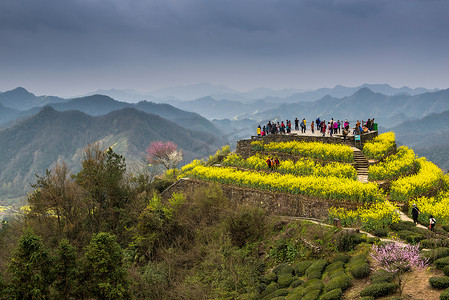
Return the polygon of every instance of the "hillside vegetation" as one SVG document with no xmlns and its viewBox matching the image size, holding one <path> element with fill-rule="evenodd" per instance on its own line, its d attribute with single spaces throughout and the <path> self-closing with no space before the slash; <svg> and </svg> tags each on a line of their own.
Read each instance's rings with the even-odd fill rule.
<svg viewBox="0 0 449 300">
<path fill-rule="evenodd" d="M 88 144 L 100 143 L 105 148 L 112 146 L 116 152 L 127 157 L 128 165 L 131 169 L 147 167 L 143 161 L 145 150 L 153 140 L 174 141 L 184 152 L 185 163 L 195 158 L 207 157 L 226 143 L 225 139 L 211 133 L 195 131 L 183 128 L 172 122 L 154 114 L 148 114 L 132 108 L 126 108 L 100 116 L 93 117 L 79 111 L 73 111 L 59 112 L 50 107 L 45 107 L 36 115 L 10 128 L 0 131 L 0 183 L 0 204 L 17 204 L 20 197 L 24 197 L 30 190 L 30 183 L 35 182 L 35 174 L 42 174 L 47 169 L 51 169 L 57 161 L 65 161 L 71 170 L 75 171 L 81 169 L 80 159 L 82 155 L 82 149 Z"/>
<path fill-rule="evenodd" d="M 307 152 L 297 153 L 274 169 L 263 165 L 260 157 L 275 156 L 280 149 L 254 142 L 255 156 L 245 160 L 224 148 L 205 161 L 196 160 L 182 168 L 178 174 L 211 182 L 206 187 L 189 192 L 174 193 L 165 201 L 158 195 L 173 182 L 172 172 L 156 178 L 145 172 L 131 174 L 127 172 L 124 157 L 114 151 L 93 146 L 86 148 L 81 156 L 81 169 L 73 175 L 64 163 L 59 163 L 50 171 L 39 176 L 22 214 L 10 220 L 0 232 L 0 298 L 8 298 L 187 299 L 357 299 L 363 296 L 370 299 L 399 294 L 404 287 L 401 275 L 380 270 L 374 272 L 373 244 L 383 247 L 393 240 L 431 249 L 425 255 L 432 263 L 425 280 L 430 277 L 428 289 L 443 297 L 449 291 L 439 292 L 449 280 L 434 268 L 444 270 L 449 254 L 449 213 L 444 209 L 449 195 L 449 178 L 430 162 L 413 154 L 411 149 L 403 147 L 396 150 L 393 133 L 378 136 L 372 143 L 377 147 L 367 146 L 364 153 L 377 157 L 369 171 L 372 182 L 360 183 L 353 174 L 353 165 L 323 151 L 326 146 L 311 143 Z M 343 226 L 352 226 L 353 230 L 291 218 L 272 215 L 260 208 L 232 203 L 223 194 L 220 184 L 243 186 L 253 189 L 290 194 L 303 193 L 313 197 L 359 202 L 359 210 L 349 211 L 336 207 L 329 210 L 329 221 L 339 218 Z M 395 203 L 403 204 L 405 209 L 416 202 L 421 210 L 419 221 L 427 226 L 429 214 L 433 214 L 438 221 L 435 232 L 417 227 L 412 222 L 401 222 Z M 358 229 L 364 229 L 378 236 L 373 238 L 361 233 Z"/>
</svg>

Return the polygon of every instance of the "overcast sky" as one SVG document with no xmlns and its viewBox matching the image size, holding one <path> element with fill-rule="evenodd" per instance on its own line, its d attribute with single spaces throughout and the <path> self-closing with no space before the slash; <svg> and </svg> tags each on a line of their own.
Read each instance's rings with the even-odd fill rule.
<svg viewBox="0 0 449 300">
<path fill-rule="evenodd" d="M 134 89 L 145 93 L 162 87 L 207 82 L 226 85 L 243 91 L 262 86 L 277 89 L 292 87 L 304 89 L 339 85 L 354 86 L 365 83 L 387 83 L 395 87 L 449 88 L 449 0 L 219 0 L 0 0 L 0 92 L 22 86 L 38 95 L 75 96 L 99 89 Z"/>
</svg>

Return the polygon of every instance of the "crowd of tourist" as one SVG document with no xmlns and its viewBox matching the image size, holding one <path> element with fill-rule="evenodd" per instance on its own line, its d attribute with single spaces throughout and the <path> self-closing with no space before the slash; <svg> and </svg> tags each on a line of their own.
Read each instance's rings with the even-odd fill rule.
<svg viewBox="0 0 449 300">
<path fill-rule="evenodd" d="M 337 134 L 342 135 L 346 140 L 346 136 L 350 133 L 350 123 L 346 118 L 345 122 L 331 118 L 326 124 L 326 120 L 322 120 L 318 117 L 315 121 L 311 121 L 310 126 L 310 131 L 313 135 L 315 132 L 315 126 L 318 133 L 322 134 L 322 136 L 332 136 Z M 292 131 L 292 124 L 291 120 L 288 120 L 279 122 L 270 121 L 265 125 L 257 127 L 257 136 L 264 136 L 270 134 L 290 134 Z M 352 132 L 353 135 L 358 135 L 372 131 L 374 128 L 374 118 L 366 120 L 366 122 L 357 120 Z M 294 130 L 297 131 L 301 130 L 301 133 L 307 133 L 307 122 L 305 118 L 301 120 L 295 117 L 294 124 Z"/>
</svg>

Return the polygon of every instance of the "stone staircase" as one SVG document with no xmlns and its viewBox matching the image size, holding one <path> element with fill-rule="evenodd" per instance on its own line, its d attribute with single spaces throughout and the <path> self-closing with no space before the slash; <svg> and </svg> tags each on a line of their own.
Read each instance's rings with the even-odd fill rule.
<svg viewBox="0 0 449 300">
<path fill-rule="evenodd" d="M 368 168 L 369 164 L 368 161 L 363 154 L 363 152 L 359 149 L 355 147 L 352 147 L 354 159 L 356 164 L 355 163 L 355 167 L 357 171 L 357 180 L 361 182 L 367 183 L 368 181 Z"/>
</svg>

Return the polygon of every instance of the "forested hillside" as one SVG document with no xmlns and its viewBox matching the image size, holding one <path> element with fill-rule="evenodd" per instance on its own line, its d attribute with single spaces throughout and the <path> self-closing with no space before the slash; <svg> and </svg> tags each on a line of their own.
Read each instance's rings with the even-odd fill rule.
<svg viewBox="0 0 449 300">
<path fill-rule="evenodd" d="M 137 164 L 143 165 L 146 147 L 154 140 L 172 141 L 178 145 L 184 153 L 185 162 L 198 158 L 207 157 L 227 142 L 223 138 L 203 131 L 194 131 L 183 128 L 174 123 L 154 114 L 149 114 L 131 108 L 127 108 L 112 112 L 106 115 L 93 117 L 79 111 L 56 112 L 52 107 L 46 107 L 36 115 L 10 128 L 0 131 L 0 180 L 2 184 L 0 195 L 3 202 L 7 198 L 14 202 L 16 198 L 26 195 L 30 188 L 29 184 L 35 182 L 34 174 L 43 174 L 47 168 L 51 168 L 57 161 L 66 161 L 70 168 L 79 169 L 82 150 L 86 145 L 98 142 L 104 147 L 112 146 L 119 153 L 125 155 L 130 166 Z"/>
</svg>

